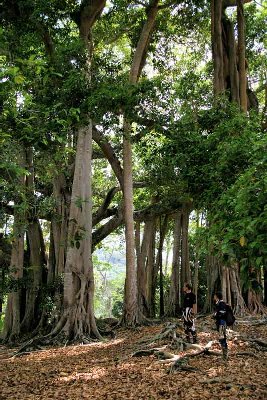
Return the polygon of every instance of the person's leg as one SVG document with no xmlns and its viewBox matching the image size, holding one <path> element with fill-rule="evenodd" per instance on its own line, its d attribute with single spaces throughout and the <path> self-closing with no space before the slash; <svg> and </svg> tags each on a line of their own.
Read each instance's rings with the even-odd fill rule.
<svg viewBox="0 0 267 400">
<path fill-rule="evenodd" d="M 190 327 L 187 320 L 184 319 L 183 323 L 185 336 L 186 336 L 186 340 L 189 344 L 190 342 Z"/>
<path fill-rule="evenodd" d="M 183 310 L 183 321 L 184 331 L 186 338 L 186 340 L 189 344 L 190 342 L 190 330 L 191 324 L 189 320 L 189 314 L 190 310 L 191 309 L 187 308 Z"/>
<path fill-rule="evenodd" d="M 185 329 L 186 339 L 190 344 L 191 340 L 191 335 L 193 339 L 193 343 L 197 343 L 197 334 L 195 324 L 195 320 L 192 316 L 192 309 L 188 308 L 187 308 L 184 313 L 184 326 L 186 327 Z"/>
<path fill-rule="evenodd" d="M 197 333 L 195 325 L 195 319 L 194 318 L 192 322 L 193 322 L 191 330 L 192 335 L 193 339 L 193 343 L 197 343 Z"/>
<path fill-rule="evenodd" d="M 191 317 L 190 322 L 189 328 L 190 330 L 190 334 L 191 334 L 193 339 L 193 343 L 197 343 L 197 333 L 195 325 L 195 319 Z"/>
<path fill-rule="evenodd" d="M 228 358 L 228 349 L 226 333 L 226 325 L 225 321 L 221 320 L 219 326 L 219 340 L 222 350 L 224 360 Z"/>
</svg>

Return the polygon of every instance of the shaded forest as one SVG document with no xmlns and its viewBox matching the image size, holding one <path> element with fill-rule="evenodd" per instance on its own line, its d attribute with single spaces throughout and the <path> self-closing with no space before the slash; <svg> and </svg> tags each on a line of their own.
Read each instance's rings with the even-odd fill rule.
<svg viewBox="0 0 267 400">
<path fill-rule="evenodd" d="M 182 289 L 184 282 L 191 282 L 196 293 L 199 313 L 210 313 L 213 309 L 213 293 L 219 289 L 238 317 L 264 313 L 267 302 L 267 148 L 266 24 L 267 2 L 243 0 L 137 1 L 74 0 L 34 1 L 2 0 L 0 12 L 0 144 L 0 304 L 2 341 L 10 345 L 34 337 L 44 337 L 47 343 L 89 343 L 107 333 L 94 308 L 101 307 L 101 313 L 117 317 L 121 327 L 133 328 L 158 319 L 178 317 L 182 305 Z M 96 275 L 105 281 L 107 265 L 99 255 L 110 254 L 120 240 L 125 270 L 111 296 L 112 306 L 103 306 L 108 284 L 95 286 Z"/>
</svg>

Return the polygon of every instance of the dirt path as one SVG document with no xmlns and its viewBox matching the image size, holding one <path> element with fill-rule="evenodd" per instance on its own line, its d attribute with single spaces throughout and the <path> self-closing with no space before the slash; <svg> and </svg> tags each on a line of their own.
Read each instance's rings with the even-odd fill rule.
<svg viewBox="0 0 267 400">
<path fill-rule="evenodd" d="M 173 374 L 166 374 L 166 365 L 162 364 L 153 356 L 132 358 L 131 354 L 141 347 L 139 341 L 143 336 L 153 336 L 161 330 L 162 326 L 142 328 L 138 331 L 131 332 L 120 329 L 115 340 L 103 343 L 93 343 L 89 345 L 49 349 L 14 358 L 8 358 L 12 354 L 12 350 L 0 347 L 0 400 L 56 399 L 71 400 L 81 399 L 110 400 L 142 399 L 146 400 L 167 399 L 173 400 L 177 399 L 201 399 L 217 400 L 232 399 L 267 400 L 267 353 L 243 342 L 229 341 L 230 359 L 226 362 L 217 356 L 203 356 L 195 357 L 190 360 L 190 365 L 198 369 L 194 372 L 177 372 Z M 266 338 L 267 326 L 254 327 L 240 326 L 236 328 L 242 333 L 255 337 Z M 213 333 L 206 325 L 199 334 L 200 343 L 207 343 L 212 337 Z M 238 356 L 237 353 L 250 351 L 248 355 Z"/>
</svg>

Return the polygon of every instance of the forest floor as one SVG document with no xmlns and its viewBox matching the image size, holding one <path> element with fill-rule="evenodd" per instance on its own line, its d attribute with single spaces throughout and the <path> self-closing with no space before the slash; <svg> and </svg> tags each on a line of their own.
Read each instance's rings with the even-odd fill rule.
<svg viewBox="0 0 267 400">
<path fill-rule="evenodd" d="M 76 400 L 80 399 L 111 400 L 138 399 L 136 400 L 174 399 L 204 399 L 215 400 L 234 399 L 267 400 L 267 348 L 258 346 L 254 343 L 239 340 L 235 338 L 229 339 L 229 359 L 225 362 L 221 356 L 201 355 L 189 359 L 188 365 L 196 368 L 192 371 L 178 371 L 171 373 L 167 373 L 167 365 L 162 363 L 153 355 L 141 357 L 132 357 L 133 352 L 146 348 L 140 341 L 146 337 L 153 337 L 162 330 L 163 324 L 155 326 L 144 327 L 134 330 L 118 329 L 114 339 L 103 342 L 96 342 L 86 345 L 70 346 L 45 349 L 16 357 L 12 357 L 15 350 L 0 346 L 0 400 L 62 399 Z M 234 330 L 238 333 L 250 338 L 260 338 L 266 341 L 267 333 L 267 325 L 254 325 L 252 320 L 237 323 Z M 216 332 L 212 330 L 212 321 L 208 318 L 204 318 L 197 321 L 199 333 L 199 342 L 204 345 L 214 338 Z M 154 346 L 162 346 L 164 341 L 154 343 Z M 179 350 L 170 350 L 177 355 Z"/>
</svg>

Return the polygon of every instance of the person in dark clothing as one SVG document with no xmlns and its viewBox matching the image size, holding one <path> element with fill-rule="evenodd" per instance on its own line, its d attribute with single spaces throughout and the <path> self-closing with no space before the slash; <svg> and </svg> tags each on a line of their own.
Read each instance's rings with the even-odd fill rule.
<svg viewBox="0 0 267 400">
<path fill-rule="evenodd" d="M 194 293 L 192 291 L 192 287 L 189 283 L 185 283 L 183 289 L 184 293 L 183 310 L 183 319 L 184 331 L 186 335 L 186 339 L 190 344 L 191 340 L 191 335 L 194 343 L 198 342 L 197 341 L 197 334 L 195 325 L 196 303 L 196 297 Z"/>
<path fill-rule="evenodd" d="M 222 293 L 218 292 L 214 295 L 214 298 L 216 310 L 216 311 L 214 315 L 217 330 L 219 333 L 219 342 L 221 346 L 224 360 L 225 359 L 227 359 L 228 355 L 228 347 L 227 342 L 226 327 L 227 327 L 225 318 L 226 314 L 226 304 L 223 300 L 223 298 Z"/>
</svg>

